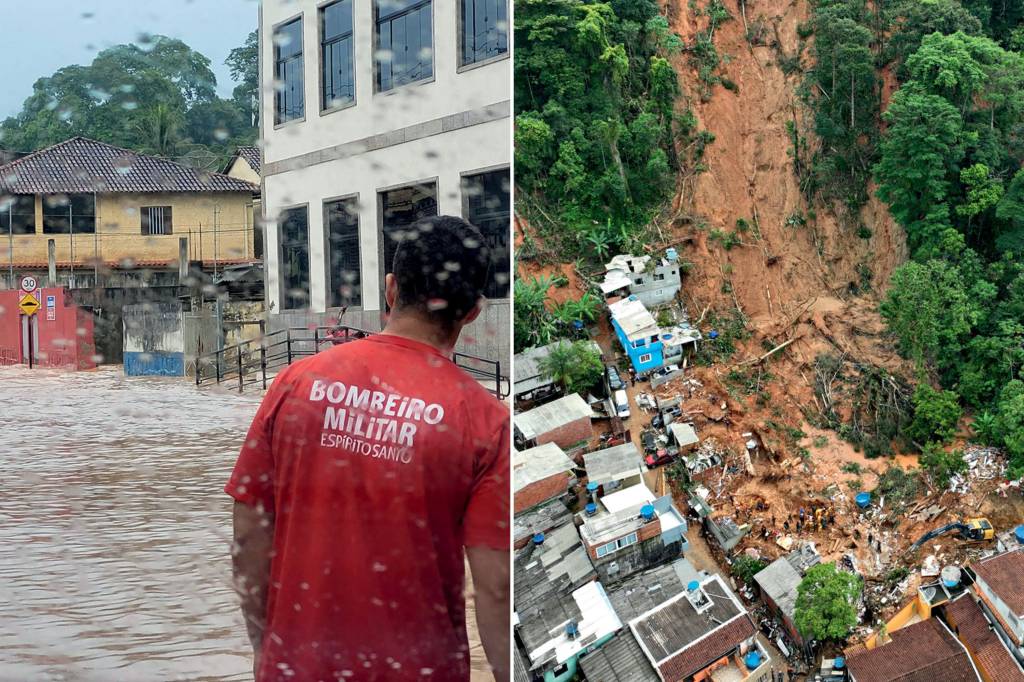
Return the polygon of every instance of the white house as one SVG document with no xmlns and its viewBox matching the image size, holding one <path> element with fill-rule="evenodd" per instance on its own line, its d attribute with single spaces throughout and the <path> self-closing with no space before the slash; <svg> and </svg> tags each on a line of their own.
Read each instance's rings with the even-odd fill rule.
<svg viewBox="0 0 1024 682">
<path fill-rule="evenodd" d="M 260 10 L 261 134 L 263 144 L 262 181 L 266 246 L 267 298 L 271 328 L 317 323 L 335 324 L 342 307 L 347 308 L 342 323 L 378 330 L 384 309 L 383 281 L 404 228 L 420 217 L 438 214 L 461 215 L 481 229 L 493 252 L 495 266 L 488 288 L 489 309 L 466 331 L 460 350 L 502 362 L 504 373 L 509 359 L 510 117 L 511 68 L 508 45 L 508 0 L 263 0 Z"/>
<path fill-rule="evenodd" d="M 649 256 L 615 255 L 606 266 L 605 280 L 600 285 L 605 298 L 636 296 L 647 307 L 655 307 L 673 301 L 681 288 L 681 275 L 677 252 L 674 248 L 668 248 L 665 257 L 653 258 Z"/>
</svg>

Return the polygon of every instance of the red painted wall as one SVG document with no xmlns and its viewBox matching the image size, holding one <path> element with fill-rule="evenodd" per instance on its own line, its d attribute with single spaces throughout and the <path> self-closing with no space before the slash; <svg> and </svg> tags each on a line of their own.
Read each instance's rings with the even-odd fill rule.
<svg viewBox="0 0 1024 682">
<path fill-rule="evenodd" d="M 83 370 L 96 368 L 93 317 L 91 311 L 79 308 L 73 301 L 69 290 L 61 288 L 42 288 L 37 291 L 41 305 L 36 314 L 38 333 L 33 342 L 38 350 L 38 365 L 44 367 Z M 21 312 L 18 306 L 20 294 L 17 290 L 0 291 L 0 364 L 27 364 L 27 354 L 22 347 Z M 53 320 L 48 319 L 47 296 L 54 296 Z"/>
</svg>

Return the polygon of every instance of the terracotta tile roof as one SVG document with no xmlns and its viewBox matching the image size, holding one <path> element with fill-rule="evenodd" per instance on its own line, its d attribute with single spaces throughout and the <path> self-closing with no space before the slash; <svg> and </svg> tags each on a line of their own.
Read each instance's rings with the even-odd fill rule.
<svg viewBox="0 0 1024 682">
<path fill-rule="evenodd" d="M 261 173 L 261 154 L 259 148 L 254 146 L 239 146 L 234 157 L 242 157 L 257 173 Z"/>
<path fill-rule="evenodd" d="M 1015 614 L 1024 616 L 1024 591 L 1021 587 L 1024 583 L 1024 550 L 1015 550 L 975 562 L 970 567 L 991 589 L 996 595 L 1006 603 Z"/>
<path fill-rule="evenodd" d="M 30 154 L 0 167 L 0 191 L 18 194 L 96 192 L 100 193 L 191 192 L 258 192 L 260 187 L 246 181 L 220 174 L 195 169 L 164 158 L 145 155 L 115 146 L 81 137 L 76 137 Z"/>
<path fill-rule="evenodd" d="M 707 666 L 732 652 L 741 643 L 755 634 L 755 628 L 749 617 L 744 614 L 711 633 L 660 664 L 658 667 L 663 679 L 674 680 L 687 679 Z"/>
<path fill-rule="evenodd" d="M 893 632 L 889 643 L 847 656 L 848 671 L 856 682 L 974 682 L 980 680 L 966 651 L 938 620 L 934 618 L 907 626 Z"/>
<path fill-rule="evenodd" d="M 968 649 L 991 682 L 1024 682 L 1024 672 L 1000 640 L 997 634 L 989 629 L 989 623 L 979 605 L 968 596 L 956 600 L 944 608 L 958 636 Z"/>
</svg>

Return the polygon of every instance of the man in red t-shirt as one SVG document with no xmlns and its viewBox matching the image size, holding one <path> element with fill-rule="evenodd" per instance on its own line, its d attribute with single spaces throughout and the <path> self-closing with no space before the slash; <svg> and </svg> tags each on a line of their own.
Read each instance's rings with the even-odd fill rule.
<svg viewBox="0 0 1024 682">
<path fill-rule="evenodd" d="M 276 377 L 256 415 L 225 491 L 235 499 L 233 559 L 236 583 L 254 652 L 256 682 L 364 680 L 468 680 L 469 674 L 464 592 L 466 555 L 473 575 L 478 628 L 487 657 L 498 681 L 509 679 L 509 410 L 448 358 L 463 327 L 479 315 L 490 258 L 479 230 L 459 218 L 437 217 L 420 220 L 405 233 L 384 288 L 391 315 L 382 333 L 342 344 L 292 365 Z"/>
</svg>

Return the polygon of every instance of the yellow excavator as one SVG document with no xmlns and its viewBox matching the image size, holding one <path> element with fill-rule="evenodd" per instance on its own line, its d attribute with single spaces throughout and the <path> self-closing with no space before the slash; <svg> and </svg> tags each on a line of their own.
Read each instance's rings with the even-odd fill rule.
<svg viewBox="0 0 1024 682">
<path fill-rule="evenodd" d="M 987 518 L 976 518 L 963 521 L 954 522 L 932 530 L 924 534 L 911 546 L 911 551 L 916 550 L 927 541 L 940 536 L 954 531 L 958 532 L 962 539 L 973 542 L 977 542 L 994 539 L 995 535 L 994 528 Z"/>
</svg>

